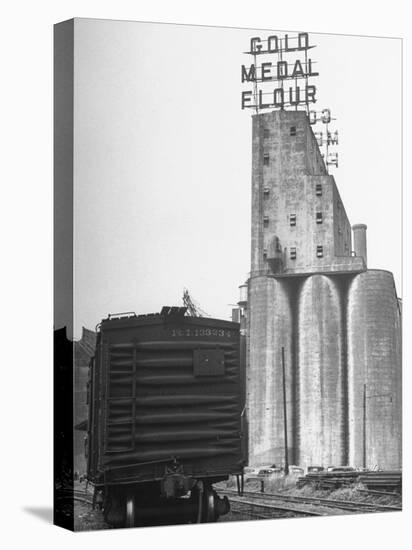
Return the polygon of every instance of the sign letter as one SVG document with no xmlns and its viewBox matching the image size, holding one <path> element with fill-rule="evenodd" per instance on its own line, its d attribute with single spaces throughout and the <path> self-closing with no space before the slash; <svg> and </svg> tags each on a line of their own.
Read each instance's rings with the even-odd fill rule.
<svg viewBox="0 0 412 550">
<path fill-rule="evenodd" d="M 304 72 L 300 61 L 298 60 L 296 60 L 293 71 L 292 76 L 292 78 L 302 77 L 304 76 Z"/>
<path fill-rule="evenodd" d="M 275 107 L 279 107 L 283 108 L 284 104 L 284 92 L 282 88 L 278 88 L 274 90 L 274 103 Z"/>
<path fill-rule="evenodd" d="M 247 104 L 251 101 L 252 91 L 243 91 L 242 94 L 242 111 L 245 107 L 250 106 Z"/>
<path fill-rule="evenodd" d="M 249 72 L 247 69 L 243 64 L 242 67 L 242 72 L 241 76 L 242 82 L 249 81 L 255 81 L 256 79 L 256 71 L 255 66 L 256 65 L 252 64 L 249 69 Z"/>
<path fill-rule="evenodd" d="M 270 72 L 272 64 L 271 62 L 265 62 L 267 63 L 262 63 L 261 68 L 261 73 L 262 81 L 265 81 L 273 79 L 272 78 L 270 74 Z"/>
<path fill-rule="evenodd" d="M 315 103 L 316 101 L 315 97 L 316 91 L 316 87 L 313 85 L 307 85 L 306 88 L 306 103 L 312 102 Z"/>
<path fill-rule="evenodd" d="M 263 101 L 263 94 L 262 90 L 259 90 L 259 108 L 262 109 L 268 108 L 272 105 L 268 104 L 264 104 Z"/>
<path fill-rule="evenodd" d="M 284 51 L 286 52 L 287 51 L 291 51 L 291 49 L 289 47 L 289 38 L 287 34 L 286 34 L 284 39 L 285 45 Z"/>
<path fill-rule="evenodd" d="M 293 88 L 291 87 L 289 87 L 289 101 L 290 105 L 299 105 L 300 103 L 300 87 L 298 86 L 296 86 L 295 91 L 295 100 L 293 97 Z"/>
<path fill-rule="evenodd" d="M 259 52 L 262 50 L 262 46 L 260 37 L 252 37 L 250 43 L 250 51 L 253 52 Z"/>
<path fill-rule="evenodd" d="M 268 37 L 268 53 L 277 53 L 278 51 L 278 37 L 275 35 L 273 35 Z"/>
<path fill-rule="evenodd" d="M 316 124 L 317 120 L 317 115 L 316 111 L 309 111 L 309 121 L 311 125 L 312 125 Z"/>
<path fill-rule="evenodd" d="M 286 61 L 279 61 L 277 64 L 277 77 L 280 81 L 280 79 L 287 78 L 288 74 L 288 66 Z"/>
<path fill-rule="evenodd" d="M 300 50 L 304 50 L 309 49 L 309 40 L 308 33 L 299 33 L 298 36 L 298 49 Z"/>
<path fill-rule="evenodd" d="M 307 76 L 317 76 L 320 74 L 317 72 L 312 72 L 312 60 L 310 59 L 308 59 L 308 71 Z"/>
</svg>

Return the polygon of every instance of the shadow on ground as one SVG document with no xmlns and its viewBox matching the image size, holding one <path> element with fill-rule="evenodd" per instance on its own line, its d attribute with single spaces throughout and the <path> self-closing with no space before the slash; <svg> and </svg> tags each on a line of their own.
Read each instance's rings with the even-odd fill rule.
<svg viewBox="0 0 412 550">
<path fill-rule="evenodd" d="M 51 507 L 24 507 L 23 509 L 26 513 L 30 514 L 47 523 L 52 524 L 53 522 L 53 508 Z"/>
</svg>

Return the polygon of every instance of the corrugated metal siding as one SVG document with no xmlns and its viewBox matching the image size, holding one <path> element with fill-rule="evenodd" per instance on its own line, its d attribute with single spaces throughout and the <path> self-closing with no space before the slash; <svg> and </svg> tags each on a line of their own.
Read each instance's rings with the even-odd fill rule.
<svg viewBox="0 0 412 550">
<path fill-rule="evenodd" d="M 105 471 L 153 461 L 171 460 L 175 457 L 186 465 L 191 472 L 212 471 L 221 472 L 229 467 L 237 469 L 241 460 L 241 435 L 240 418 L 242 407 L 242 400 L 239 358 L 239 325 L 223 322 L 224 328 L 215 321 L 215 326 L 211 326 L 212 320 L 206 319 L 206 326 L 202 326 L 202 319 L 184 318 L 180 325 L 159 322 L 148 326 L 142 325 L 131 329 L 126 324 L 121 331 L 114 321 L 102 327 L 101 345 L 100 352 L 104 358 L 100 365 L 103 375 L 100 430 L 101 438 L 99 445 L 99 470 Z M 195 357 L 201 350 L 206 353 L 206 366 L 221 357 L 224 363 L 223 375 L 195 375 Z"/>
</svg>

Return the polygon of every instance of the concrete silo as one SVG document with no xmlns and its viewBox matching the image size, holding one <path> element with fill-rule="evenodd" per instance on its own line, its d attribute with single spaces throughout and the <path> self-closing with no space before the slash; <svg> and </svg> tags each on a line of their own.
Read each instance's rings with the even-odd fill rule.
<svg viewBox="0 0 412 550">
<path fill-rule="evenodd" d="M 297 382 L 298 386 L 297 409 L 297 436 L 298 462 L 303 468 L 311 465 L 338 466 L 346 463 L 345 442 L 346 437 L 345 422 L 345 390 L 344 377 L 345 373 L 344 354 L 344 328 L 342 320 L 342 302 L 337 278 L 323 275 L 314 275 L 304 279 L 299 293 L 298 308 L 298 351 Z"/>
<path fill-rule="evenodd" d="M 399 468 L 401 439 L 400 317 L 392 274 L 367 270 L 366 224 L 351 225 L 334 178 L 328 171 L 309 117 L 302 111 L 273 111 L 252 116 L 252 193 L 251 272 L 249 282 L 246 337 L 247 341 L 248 387 L 247 416 L 249 423 L 249 464 L 257 464 L 282 461 L 284 452 L 281 347 L 285 347 L 288 376 L 288 437 L 290 461 L 301 466 L 363 465 L 363 447 L 368 453 L 367 466 L 378 465 L 383 468 Z M 366 383 L 366 445 L 363 444 L 363 388 Z"/>
<path fill-rule="evenodd" d="M 294 397 L 292 393 L 294 385 L 294 371 L 292 361 L 292 317 L 287 282 L 264 276 L 250 278 L 249 285 L 248 333 L 254 335 L 254 339 L 249 339 L 248 350 L 247 383 L 248 437 L 249 465 L 265 465 L 275 463 L 283 463 L 285 454 L 284 433 L 284 423 L 281 348 L 285 347 L 285 372 L 288 434 L 288 452 L 291 461 L 294 456 L 293 442 L 294 408 Z"/>
<path fill-rule="evenodd" d="M 398 305 L 393 276 L 390 272 L 381 270 L 369 270 L 354 277 L 349 287 L 347 311 L 348 359 L 349 448 L 349 463 L 354 466 L 378 467 L 384 469 L 396 469 L 401 467 L 401 383 L 402 385 L 400 311 Z"/>
</svg>

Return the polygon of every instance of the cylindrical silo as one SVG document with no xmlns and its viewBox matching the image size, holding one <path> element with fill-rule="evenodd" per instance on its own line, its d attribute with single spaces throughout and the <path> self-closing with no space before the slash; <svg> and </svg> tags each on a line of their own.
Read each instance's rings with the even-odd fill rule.
<svg viewBox="0 0 412 550">
<path fill-rule="evenodd" d="M 344 377 L 345 373 L 344 356 L 344 329 L 342 319 L 342 303 L 339 285 L 336 278 L 320 275 L 314 275 L 305 279 L 300 290 L 298 304 L 298 359 L 297 380 L 298 384 L 297 423 L 297 434 L 298 462 L 300 466 L 307 467 L 311 465 L 330 466 L 338 466 L 346 463 L 345 394 Z"/>
<path fill-rule="evenodd" d="M 352 226 L 354 247 L 354 251 L 357 256 L 363 257 L 366 267 L 367 263 L 367 247 L 366 234 L 367 226 L 364 224 L 356 224 Z"/>
<path fill-rule="evenodd" d="M 369 270 L 354 277 L 349 287 L 347 319 L 348 325 L 348 388 L 349 410 L 349 454 L 350 464 L 354 466 L 378 467 L 384 469 L 396 469 L 401 467 L 401 386 L 402 382 L 401 359 L 401 321 L 393 277 L 390 272 L 379 270 Z"/>
<path fill-rule="evenodd" d="M 282 365 L 281 348 L 285 348 L 287 418 L 288 430 L 288 450 L 290 462 L 294 457 L 293 441 L 294 409 L 294 373 L 292 357 L 292 317 L 287 282 L 264 276 L 250 278 L 248 301 L 248 333 L 249 359 L 247 369 L 247 409 L 249 465 L 283 464 L 285 454 L 283 397 L 282 384 Z"/>
</svg>

